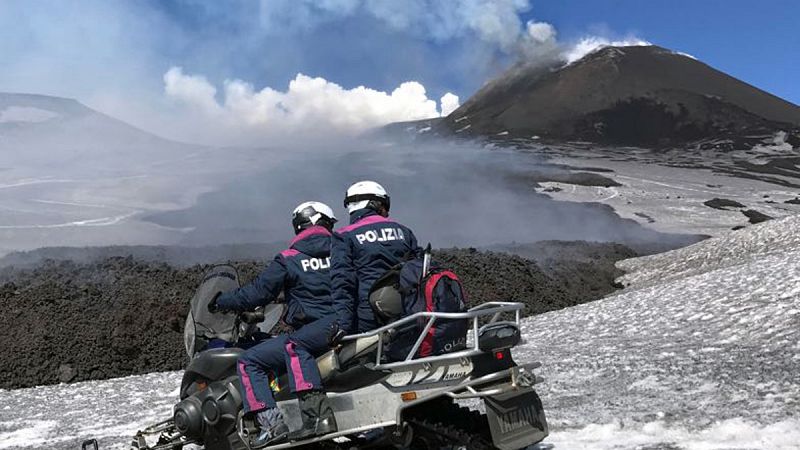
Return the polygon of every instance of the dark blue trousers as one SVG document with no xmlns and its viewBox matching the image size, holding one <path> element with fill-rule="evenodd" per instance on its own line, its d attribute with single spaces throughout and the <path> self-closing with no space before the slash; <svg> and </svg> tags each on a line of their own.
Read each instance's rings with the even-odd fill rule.
<svg viewBox="0 0 800 450">
<path fill-rule="evenodd" d="M 277 406 L 269 382 L 270 372 L 275 379 L 286 372 L 285 354 L 288 341 L 288 335 L 280 335 L 264 341 L 248 349 L 238 360 L 237 366 L 243 397 L 244 412 L 257 412 Z"/>
<path fill-rule="evenodd" d="M 266 340 L 248 349 L 238 360 L 237 367 L 244 399 L 243 404 L 245 412 L 257 412 L 277 406 L 269 382 L 270 373 L 275 379 L 288 371 L 291 392 L 300 392 L 322 389 L 321 377 L 315 359 L 329 350 L 328 337 L 336 316 L 332 315 L 306 325 L 291 334 L 277 336 Z"/>
<path fill-rule="evenodd" d="M 286 360 L 285 365 L 288 371 L 290 387 L 292 392 L 302 392 L 310 390 L 322 390 L 322 384 L 320 374 L 316 362 L 317 357 L 327 352 L 330 348 L 328 341 L 331 327 L 336 318 L 332 313 L 330 316 L 324 317 L 304 326 L 299 330 L 289 334 L 285 354 Z"/>
</svg>

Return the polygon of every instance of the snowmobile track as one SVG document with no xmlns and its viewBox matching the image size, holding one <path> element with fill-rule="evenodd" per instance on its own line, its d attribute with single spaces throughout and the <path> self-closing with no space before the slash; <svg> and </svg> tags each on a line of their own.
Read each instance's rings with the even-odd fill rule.
<svg viewBox="0 0 800 450">
<path fill-rule="evenodd" d="M 408 421 L 413 428 L 414 432 L 411 448 L 416 449 L 441 450 L 490 450 L 494 449 L 489 431 L 489 424 L 486 416 L 478 412 L 457 405 L 448 399 L 441 399 L 430 402 L 436 402 L 435 406 L 429 403 L 424 404 L 425 409 L 409 417 Z M 428 416 L 424 411 L 436 411 L 435 417 Z"/>
</svg>

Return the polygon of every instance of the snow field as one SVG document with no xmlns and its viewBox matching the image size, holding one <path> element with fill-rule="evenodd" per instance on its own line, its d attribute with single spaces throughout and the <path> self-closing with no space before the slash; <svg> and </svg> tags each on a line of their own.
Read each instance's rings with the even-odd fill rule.
<svg viewBox="0 0 800 450">
<path fill-rule="evenodd" d="M 629 287 L 612 297 L 526 319 L 523 326 L 525 343 L 513 351 L 517 361 L 542 361 L 540 372 L 546 381 L 538 387 L 551 425 L 551 435 L 539 449 L 800 449 L 800 382 L 800 217 L 793 216 L 732 232 L 668 253 L 624 261 L 620 265 L 630 272 L 622 278 Z M 137 430 L 168 417 L 177 399 L 181 373 L 173 372 L 0 392 L 5 402 L 0 407 L 0 448 L 76 448 L 84 438 L 98 438 L 102 448 L 124 448 Z"/>
</svg>

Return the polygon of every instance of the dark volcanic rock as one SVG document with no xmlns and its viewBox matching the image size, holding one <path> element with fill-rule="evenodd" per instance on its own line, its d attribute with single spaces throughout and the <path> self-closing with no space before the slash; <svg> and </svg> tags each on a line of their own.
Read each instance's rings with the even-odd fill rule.
<svg viewBox="0 0 800 450">
<path fill-rule="evenodd" d="M 636 215 L 636 216 L 644 219 L 649 223 L 654 223 L 656 222 L 655 219 L 645 213 L 639 212 L 635 212 L 634 215 Z"/>
<path fill-rule="evenodd" d="M 224 263 L 228 261 L 236 261 L 267 260 L 286 246 L 284 242 L 266 243 L 229 244 L 198 247 L 143 245 L 126 245 L 86 247 L 48 247 L 25 251 L 14 251 L 0 258 L 0 267 L 13 266 L 18 269 L 39 266 L 44 260 L 63 261 L 70 261 L 81 264 L 90 264 L 116 257 L 132 257 L 137 261 L 158 263 L 163 262 L 175 267 L 188 267 L 200 264 Z"/>
<path fill-rule="evenodd" d="M 130 257 L 114 257 L 79 264 L 71 261 L 49 261 L 30 269 L 5 268 L 0 273 L 0 339 L 5 345 L 0 357 L 0 388 L 12 388 L 114 377 L 158 371 L 179 369 L 186 363 L 182 335 L 189 300 L 209 265 L 176 268 L 165 263 L 140 261 Z M 519 301 L 526 304 L 525 314 L 536 314 L 596 299 L 615 290 L 614 278 L 621 274 L 613 262 L 635 255 L 628 247 L 612 244 L 549 242 L 511 248 L 537 256 L 537 261 L 502 253 L 462 249 L 436 250 L 435 258 L 458 273 L 463 280 L 472 305 L 492 300 Z M 244 282 L 253 278 L 262 267 L 262 262 L 246 261 L 235 263 Z"/>
<path fill-rule="evenodd" d="M 510 138 L 530 138 L 534 135 L 546 140 L 584 140 L 613 144 L 659 147 L 711 138 L 724 140 L 733 149 L 744 136 L 786 131 L 793 140 L 800 127 L 800 107 L 729 76 L 697 60 L 656 46 L 634 46 L 630 47 L 606 47 L 566 66 L 554 68 L 518 65 L 485 86 L 459 108 L 435 126 L 438 131 L 464 136 L 495 136 L 502 133 Z"/>
<path fill-rule="evenodd" d="M 728 210 L 728 208 L 745 208 L 745 205 L 733 200 L 717 198 L 704 202 L 704 205 L 715 209 L 724 210 Z"/>
<path fill-rule="evenodd" d="M 609 187 L 618 187 L 623 185 L 612 179 L 595 173 L 581 172 L 545 172 L 533 171 L 527 175 L 530 179 L 539 182 L 558 182 L 568 184 L 572 184 L 584 186 Z"/>
<path fill-rule="evenodd" d="M 526 303 L 525 315 L 537 314 L 573 305 L 568 291 L 554 280 L 543 273 L 541 269 L 533 262 L 520 257 L 503 253 L 487 252 L 480 252 L 475 249 L 447 249 L 435 251 L 435 260 L 441 264 L 454 270 L 462 280 L 469 299 L 469 307 L 491 301 L 516 301 Z"/>
<path fill-rule="evenodd" d="M 615 243 L 606 243 L 579 241 L 540 241 L 532 244 L 510 244 L 490 247 L 494 250 L 519 255 L 534 261 L 539 268 L 572 296 L 570 303 L 578 304 L 600 298 L 611 293 L 619 287 L 614 280 L 624 273 L 615 266 L 617 261 L 642 255 L 627 246 Z"/>
<path fill-rule="evenodd" d="M 596 173 L 584 172 L 573 172 L 558 166 L 543 166 L 543 170 L 532 170 L 521 173 L 513 173 L 506 176 L 511 180 L 538 187 L 541 182 L 554 182 L 584 186 L 599 187 L 618 187 L 623 185 L 613 179 Z M 545 192 L 552 192 L 555 190 L 552 189 Z"/>
<path fill-rule="evenodd" d="M 797 198 L 788 200 L 783 203 L 790 204 L 800 205 L 800 197 Z"/>
<path fill-rule="evenodd" d="M 65 364 L 59 365 L 58 374 L 58 380 L 63 383 L 67 383 L 75 379 L 77 375 L 77 371 L 69 365 Z"/>
<path fill-rule="evenodd" d="M 188 303 L 207 266 L 196 266 L 186 269 L 177 269 L 162 263 L 143 263 L 130 258 L 112 258 L 100 262 L 85 264 L 51 261 L 33 269 L 18 271 L 4 270 L 3 277 L 6 281 L 0 287 L 0 304 L 4 305 L 0 318 L 0 334 L 4 347 L 0 357 L 0 388 L 11 388 L 113 377 L 154 371 L 179 369 L 185 361 L 182 340 L 182 330 Z M 238 266 L 244 278 L 252 278 L 261 264 L 241 262 Z"/>
<path fill-rule="evenodd" d="M 767 221 L 773 219 L 773 217 L 767 215 L 756 210 L 751 209 L 747 210 L 741 212 L 749 219 L 750 224 L 755 224 Z"/>
</svg>

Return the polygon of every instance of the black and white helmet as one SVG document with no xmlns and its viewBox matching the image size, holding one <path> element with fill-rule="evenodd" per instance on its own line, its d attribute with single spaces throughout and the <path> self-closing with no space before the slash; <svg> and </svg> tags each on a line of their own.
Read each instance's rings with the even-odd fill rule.
<svg viewBox="0 0 800 450">
<path fill-rule="evenodd" d="M 344 204 L 350 214 L 351 213 L 360 209 L 369 208 L 376 210 L 382 205 L 388 211 L 390 208 L 390 198 L 386 190 L 379 184 L 373 181 L 360 181 L 352 185 L 347 189 Z"/>
<path fill-rule="evenodd" d="M 308 201 L 297 206 L 294 210 L 292 216 L 292 225 L 295 232 L 297 234 L 309 227 L 317 225 L 327 228 L 330 232 L 337 221 L 332 209 L 324 203 L 312 201 Z"/>
</svg>

